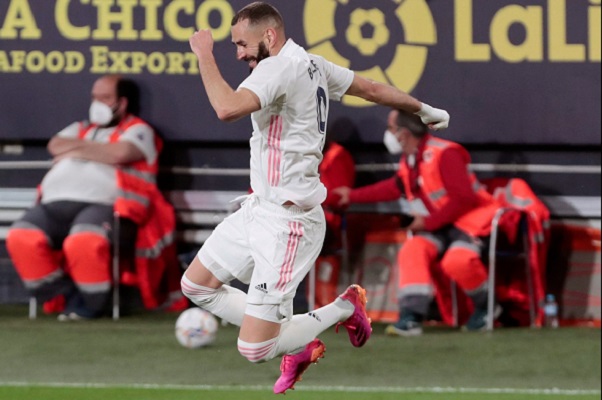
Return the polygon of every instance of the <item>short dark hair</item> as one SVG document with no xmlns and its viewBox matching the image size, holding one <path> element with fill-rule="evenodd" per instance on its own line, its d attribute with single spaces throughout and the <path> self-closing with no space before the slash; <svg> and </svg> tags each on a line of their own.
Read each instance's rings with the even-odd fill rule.
<svg viewBox="0 0 602 400">
<path fill-rule="evenodd" d="M 411 132 L 414 137 L 421 138 L 425 136 L 428 132 L 428 128 L 422 121 L 420 117 L 414 114 L 407 112 L 403 110 L 398 110 L 397 125 L 400 127 L 405 127 Z"/>
<path fill-rule="evenodd" d="M 278 10 L 273 6 L 267 3 L 257 1 L 259 2 L 254 2 L 246 6 L 236 13 L 232 20 L 231 26 L 233 26 L 244 20 L 249 20 L 250 26 L 255 26 L 264 23 L 271 23 L 274 27 L 283 28 L 284 26 L 284 21 L 282 16 Z"/>
<path fill-rule="evenodd" d="M 120 77 L 117 82 L 116 91 L 118 98 L 125 97 L 128 101 L 127 112 L 138 116 L 140 109 L 140 91 L 138 86 L 133 80 L 126 78 Z"/>
</svg>

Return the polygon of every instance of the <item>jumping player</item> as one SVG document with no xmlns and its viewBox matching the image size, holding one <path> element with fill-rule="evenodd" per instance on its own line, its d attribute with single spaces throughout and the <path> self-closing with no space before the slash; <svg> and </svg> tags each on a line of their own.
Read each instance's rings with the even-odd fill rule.
<svg viewBox="0 0 602 400">
<path fill-rule="evenodd" d="M 373 102 L 417 114 L 434 129 L 446 129 L 449 119 L 448 112 L 430 107 L 394 87 L 365 79 L 318 56 L 312 55 L 286 37 L 283 16 L 272 6 L 263 2 L 255 2 L 241 9 L 233 18 L 231 33 L 238 60 L 248 63 L 252 74 L 235 90 L 223 79 L 213 54 L 214 41 L 209 30 L 198 31 L 190 39 L 191 48 L 197 57 L 203 84 L 210 103 L 221 121 L 234 121 L 251 114 L 253 132 L 251 140 L 251 185 L 253 192 L 243 203 L 241 209 L 224 220 L 209 237 L 182 278 L 182 291 L 194 303 L 223 319 L 240 326 L 238 349 L 243 356 L 253 363 L 264 362 L 282 355 L 281 375 L 274 386 L 274 393 L 284 393 L 294 386 L 308 366 L 323 356 L 325 347 L 318 335 L 335 324 L 346 327 L 353 347 L 361 347 L 369 339 L 372 329 L 365 310 L 365 289 L 353 284 L 332 303 L 304 315 L 292 315 L 292 301 L 298 286 L 313 265 L 321 249 L 325 233 L 325 220 L 321 204 L 326 196 L 326 189 L 319 180 L 318 167 L 322 159 L 330 100 L 339 100 L 346 94 L 360 97 Z M 250 285 L 247 294 L 228 285 L 235 278 Z"/>
</svg>

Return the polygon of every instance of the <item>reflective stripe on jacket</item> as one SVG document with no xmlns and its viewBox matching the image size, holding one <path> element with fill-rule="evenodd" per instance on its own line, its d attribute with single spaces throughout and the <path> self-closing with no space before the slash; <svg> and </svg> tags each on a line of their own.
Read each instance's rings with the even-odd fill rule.
<svg viewBox="0 0 602 400">
<path fill-rule="evenodd" d="M 114 206 L 116 212 L 121 216 L 129 219 L 133 221 L 138 225 L 142 225 L 148 216 L 148 210 L 153 192 L 156 190 L 156 178 L 158 171 L 158 156 L 154 163 L 150 164 L 144 159 L 129 164 L 124 166 L 118 166 L 116 178 L 118 187 L 118 197 Z M 128 115 L 123 121 L 118 124 L 109 139 L 110 144 L 118 142 L 121 135 L 131 127 L 138 124 L 147 124 L 143 120 L 132 115 Z M 98 127 L 94 124 L 84 125 L 83 122 L 80 126 L 79 138 L 82 139 L 92 130 Z M 158 155 L 162 148 L 162 143 L 159 137 L 154 134 L 157 153 Z"/>
</svg>

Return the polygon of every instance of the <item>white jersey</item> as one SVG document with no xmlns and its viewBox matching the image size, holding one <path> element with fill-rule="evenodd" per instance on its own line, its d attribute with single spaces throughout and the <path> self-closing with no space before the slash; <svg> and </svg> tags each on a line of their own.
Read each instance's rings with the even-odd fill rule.
<svg viewBox="0 0 602 400">
<path fill-rule="evenodd" d="M 72 158 L 62 160 L 53 166 L 44 178 L 41 184 L 42 198 L 42 203 L 47 203 L 55 201 L 76 201 L 110 205 L 114 204 L 118 194 L 115 166 L 97 162 Z M 119 141 L 127 141 L 133 143 L 144 155 L 148 163 L 153 164 L 157 157 L 157 150 L 154 143 L 154 134 L 151 127 L 145 124 L 136 124 L 129 128 L 119 137 Z M 115 127 L 95 129 L 88 133 L 84 140 L 94 141 L 102 143 L 108 143 L 111 136 L 115 132 Z M 78 138 L 80 123 L 76 122 L 59 132 L 57 136 L 64 138 Z"/>
<path fill-rule="evenodd" d="M 251 186 L 254 193 L 272 203 L 283 204 L 289 201 L 304 209 L 310 209 L 321 204 L 326 197 L 326 189 L 320 181 L 318 167 L 322 159 L 322 150 L 324 146 L 330 100 L 340 100 L 352 83 L 354 75 L 351 70 L 337 66 L 321 57 L 309 53 L 289 39 L 278 55 L 262 60 L 248 78 L 238 87 L 250 90 L 259 97 L 262 109 L 252 114 L 253 135 L 250 141 L 251 153 Z"/>
</svg>

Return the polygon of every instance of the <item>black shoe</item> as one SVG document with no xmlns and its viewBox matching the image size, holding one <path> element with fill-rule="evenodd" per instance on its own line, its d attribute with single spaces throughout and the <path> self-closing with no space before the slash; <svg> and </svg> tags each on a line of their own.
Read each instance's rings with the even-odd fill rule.
<svg viewBox="0 0 602 400">
<path fill-rule="evenodd" d="M 79 291 L 74 290 L 66 296 L 66 301 L 65 310 L 59 315 L 57 319 L 62 322 L 92 319 L 100 317 L 102 313 L 88 308 L 83 297 Z"/>
<path fill-rule="evenodd" d="M 470 317 L 466 324 L 464 325 L 463 330 L 470 331 L 485 331 L 487 327 L 487 323 L 488 311 L 486 308 L 477 308 Z M 494 309 L 494 321 L 501 313 L 501 308 L 498 304 Z"/>
<path fill-rule="evenodd" d="M 422 318 L 414 313 L 409 312 L 407 313 L 403 313 L 399 320 L 396 324 L 387 326 L 385 330 L 385 334 L 392 336 L 402 336 L 407 337 L 418 336 L 422 335 L 423 331 L 422 326 Z"/>
</svg>

